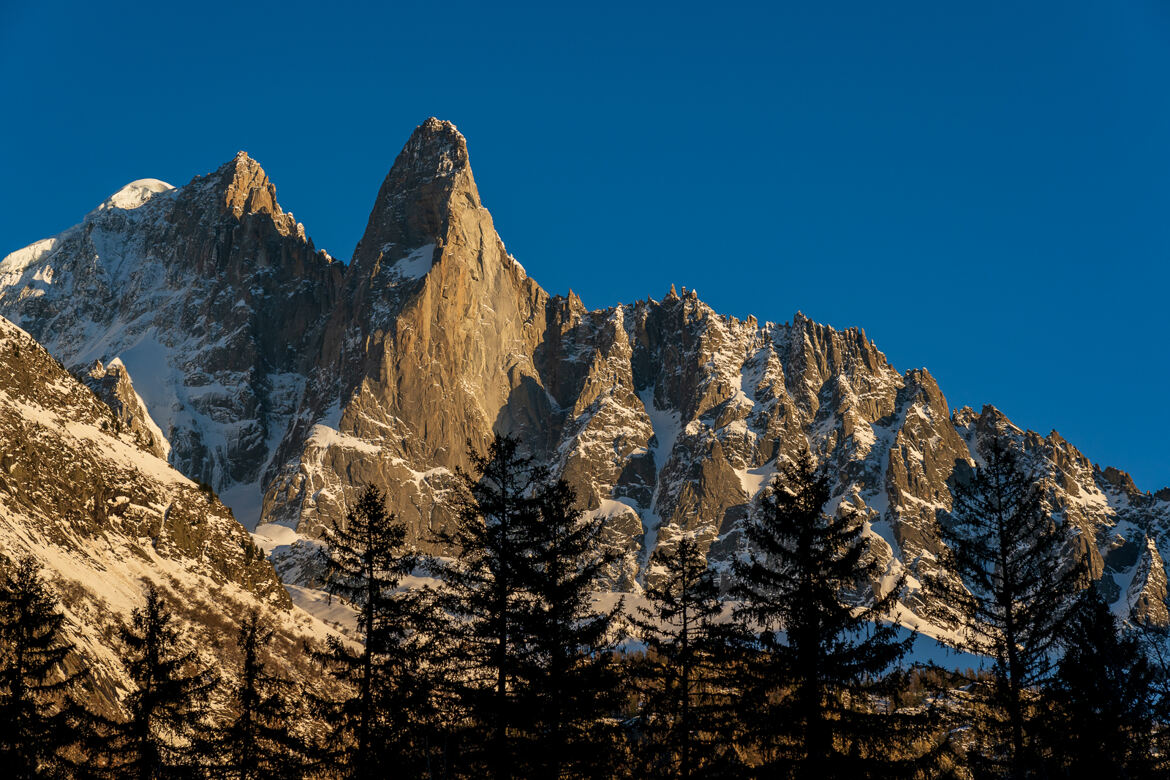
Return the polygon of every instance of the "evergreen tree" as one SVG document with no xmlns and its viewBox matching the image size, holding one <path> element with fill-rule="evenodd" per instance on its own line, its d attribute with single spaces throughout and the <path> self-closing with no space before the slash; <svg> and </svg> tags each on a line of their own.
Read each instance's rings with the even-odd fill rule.
<svg viewBox="0 0 1170 780">
<path fill-rule="evenodd" d="M 1084 577 L 1081 567 L 1067 565 L 1069 547 L 1065 530 L 1055 524 L 1045 504 L 1040 477 L 1028 470 L 1003 429 L 997 429 L 980 442 L 979 453 L 982 462 L 968 481 L 959 483 L 948 522 L 941 523 L 942 536 L 948 546 L 941 559 L 942 571 L 958 574 L 958 578 L 942 575 L 928 581 L 948 605 L 953 605 L 973 646 L 994 658 L 993 686 L 983 702 L 988 715 L 979 732 L 990 741 L 976 752 L 989 761 L 981 770 L 1022 778 L 1039 771 L 1039 758 L 1034 747 L 1031 720 L 1036 688 L 1049 678 L 1059 642 Z"/>
<path fill-rule="evenodd" d="M 1052 776 L 1071 778 L 1086 777 L 1116 778 L 1120 780 L 1158 776 L 1153 738 L 1155 731 L 1153 717 L 1157 704 L 1156 674 L 1137 637 L 1123 635 L 1119 624 L 1095 588 L 1086 588 L 1064 639 L 1066 647 L 1047 691 L 1044 727 L 1047 738 Z"/>
<path fill-rule="evenodd" d="M 203 735 L 207 728 L 206 721 L 208 698 L 218 681 L 212 670 L 198 666 L 196 652 L 180 652 L 181 635 L 172 613 L 153 584 L 147 584 L 145 605 L 133 611 L 130 625 L 122 627 L 121 637 L 128 651 L 124 663 L 136 687 L 124 702 L 130 718 L 114 727 L 109 748 L 110 765 L 117 777 L 146 779 L 199 777 L 202 773 L 200 766 L 206 755 Z"/>
<path fill-rule="evenodd" d="M 473 473 L 458 471 L 465 487 L 454 523 L 437 531 L 436 541 L 453 553 L 451 558 L 434 560 L 433 566 L 444 582 L 441 604 L 452 619 L 450 634 L 457 638 L 448 675 L 452 695 L 464 712 L 463 752 L 467 770 L 498 779 L 520 776 L 530 745 L 532 710 L 523 680 L 532 648 L 524 632 L 538 606 L 529 585 L 534 581 L 532 531 L 541 511 L 536 492 L 549 476 L 547 471 L 519 453 L 517 440 L 497 435 L 484 455 L 469 447 Z"/>
<path fill-rule="evenodd" d="M 923 727 L 918 718 L 880 711 L 879 702 L 891 703 L 894 693 L 880 678 L 908 652 L 913 638 L 896 640 L 896 627 L 878 621 L 888 615 L 901 589 L 901 583 L 866 605 L 853 596 L 879 573 L 878 561 L 867 557 L 860 516 L 843 505 L 834 518 L 822 511 L 831 496 L 828 475 L 817 470 L 806 452 L 784 466 L 760 515 L 744 525 L 751 552 L 733 566 L 738 582 L 732 593 L 741 603 L 734 616 L 756 639 L 742 660 L 742 722 L 760 755 L 759 775 L 806 778 L 887 776 L 916 770 L 914 762 L 893 756 L 891 745 L 909 746 Z"/>
<path fill-rule="evenodd" d="M 268 672 L 261 655 L 273 637 L 273 630 L 263 624 L 257 611 L 252 610 L 241 623 L 237 641 L 242 654 L 239 679 L 233 692 L 236 713 L 234 719 L 219 733 L 213 744 L 217 775 L 240 780 L 260 780 L 264 778 L 300 778 L 305 770 L 305 744 L 291 730 L 298 717 L 291 700 L 292 692 L 289 682 Z"/>
<path fill-rule="evenodd" d="M 1158 625 L 1145 621 L 1135 623 L 1129 627 L 1140 641 L 1142 653 L 1152 671 L 1153 700 L 1148 715 L 1152 725 L 1152 752 L 1155 757 L 1154 764 L 1155 771 L 1161 771 L 1162 776 L 1170 775 L 1170 627 Z"/>
<path fill-rule="evenodd" d="M 327 720 L 333 724 L 329 760 L 341 769 L 344 776 L 354 778 L 383 778 L 391 774 L 417 778 L 435 773 L 434 651 L 430 645 L 438 639 L 429 591 L 403 587 L 403 579 L 417 567 L 420 558 L 405 547 L 405 526 L 386 510 L 384 493 L 367 485 L 343 523 L 326 534 L 328 544 L 327 589 L 358 608 L 358 628 L 363 644 L 358 652 L 336 637 L 330 637 L 325 648 L 314 653 L 335 678 L 351 686 L 353 695 L 340 701 L 317 701 Z"/>
<path fill-rule="evenodd" d="M 729 625 L 719 620 L 724 608 L 713 570 L 709 568 L 693 535 L 685 534 L 669 547 L 660 546 L 654 553 L 643 594 L 647 605 L 639 607 L 635 622 L 647 647 L 646 657 L 637 664 L 636 676 L 642 701 L 640 716 L 643 774 L 648 777 L 687 778 L 712 776 L 726 770 L 729 705 L 727 687 Z"/>
<path fill-rule="evenodd" d="M 611 638 L 614 619 L 622 608 L 621 602 L 609 612 L 597 612 L 592 605 L 604 569 L 616 559 L 616 554 L 602 545 L 603 518 L 587 517 L 577 507 L 577 494 L 563 479 L 539 486 L 536 493 L 538 512 L 521 514 L 521 521 L 536 521 L 527 536 L 532 548 L 531 564 L 521 568 L 530 578 L 525 585 L 532 598 L 531 608 L 521 613 L 522 632 L 530 644 L 530 651 L 519 653 L 518 671 L 531 713 L 530 732 L 531 747 L 524 761 L 524 775 L 533 778 L 578 778 L 612 776 L 619 731 L 615 715 L 620 706 L 620 681 Z"/>
<path fill-rule="evenodd" d="M 64 667 L 67 658 L 73 656 L 73 646 L 64 638 L 62 628 L 64 617 L 58 610 L 58 603 L 40 576 L 40 567 L 30 555 L 5 571 L 0 579 L 0 764 L 6 777 L 17 778 L 51 777 L 63 773 L 69 764 L 63 753 L 81 740 L 88 714 L 69 697 L 83 676 L 81 672 L 67 672 Z"/>
</svg>

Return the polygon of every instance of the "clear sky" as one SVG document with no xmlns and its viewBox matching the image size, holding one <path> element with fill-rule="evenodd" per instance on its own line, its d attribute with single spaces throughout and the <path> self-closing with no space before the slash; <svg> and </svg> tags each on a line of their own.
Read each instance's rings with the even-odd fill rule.
<svg viewBox="0 0 1170 780">
<path fill-rule="evenodd" d="M 260 161 L 318 246 L 346 260 L 361 234 L 379 184 L 411 130 L 430 114 L 454 121 L 467 136 L 482 197 L 511 251 L 551 293 L 577 291 L 591 308 L 665 294 L 671 282 L 693 288 L 720 312 L 787 322 L 797 310 L 836 327 L 861 326 L 899 369 L 925 366 L 937 377 L 952 407 L 994 403 L 1020 424 L 1045 433 L 1056 428 L 1095 461 L 1129 470 L 1143 490 L 1170 484 L 1170 5 L 1162 0 L 1015 2 L 853 2 L 624 4 L 370 3 L 140 3 L 0 0 L 0 255 L 60 231 L 132 178 L 155 177 L 180 185 L 245 150 Z"/>
</svg>

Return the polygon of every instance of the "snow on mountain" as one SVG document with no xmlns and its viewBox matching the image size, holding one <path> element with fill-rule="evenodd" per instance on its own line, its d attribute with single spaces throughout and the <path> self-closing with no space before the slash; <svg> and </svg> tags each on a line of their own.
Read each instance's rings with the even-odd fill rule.
<svg viewBox="0 0 1170 780">
<path fill-rule="evenodd" d="M 113 195 L 78 224 L 55 237 L 11 254 L 0 263 L 0 310 L 39 339 L 76 373 L 117 360 L 168 446 L 170 461 L 192 478 L 222 490 L 249 483 L 257 493 L 261 473 L 298 402 L 316 336 L 335 293 L 338 266 L 313 248 L 300 225 L 275 202 L 275 189 L 255 162 L 242 153 L 215 172 L 178 189 L 153 179 L 137 180 Z M 259 516 L 241 518 L 254 524 Z"/>
<path fill-rule="evenodd" d="M 63 601 L 67 633 L 96 675 L 98 700 L 113 711 L 130 684 L 122 665 L 116 629 L 142 601 L 145 581 L 157 585 L 191 629 L 192 646 L 230 675 L 234 650 L 233 628 L 248 610 L 257 609 L 280 630 L 281 642 L 293 644 L 327 635 L 328 627 L 294 606 L 269 563 L 217 498 L 150 452 L 149 447 L 86 387 L 74 379 L 29 335 L 0 318 L 0 519 L 0 566 L 32 554 Z M 295 653 L 280 662 L 294 671 Z"/>
<path fill-rule="evenodd" d="M 864 512 L 872 551 L 885 569 L 872 585 L 879 591 L 907 573 L 904 622 L 928 625 L 946 613 L 918 588 L 942 549 L 937 523 L 950 507 L 954 482 L 974 461 L 977 441 L 1005 418 L 992 407 L 952 411 L 934 378 L 925 370 L 898 371 L 860 329 L 836 330 L 797 315 L 781 325 L 715 313 L 693 290 L 589 312 L 577 296 L 551 297 L 509 256 L 478 193 L 465 140 L 452 124 L 429 118 L 412 134 L 383 183 L 351 263 L 344 268 L 313 248 L 300 225 L 282 210 L 262 169 L 245 154 L 179 189 L 133 185 L 69 231 L 16 252 L 0 262 L 0 307 L 75 370 L 118 358 L 171 449 L 170 460 L 184 474 L 213 485 L 249 527 L 256 527 L 287 579 L 313 582 L 314 539 L 342 517 L 363 482 L 379 485 L 421 545 L 449 518 L 455 469 L 467 466 L 466 441 L 482 447 L 496 431 L 514 433 L 576 487 L 584 509 L 606 519 L 605 543 L 620 553 L 606 577 L 615 589 L 637 592 L 656 573 L 654 551 L 668 549 L 683 533 L 696 535 L 726 582 L 731 559 L 742 550 L 742 522 L 758 510 L 770 477 L 786 459 L 807 448 L 836 475 L 831 511 L 847 505 Z M 1117 613 L 1167 623 L 1165 564 L 1170 548 L 1170 492 L 1143 493 L 1119 471 L 1099 468 L 1057 435 L 1018 431 L 1017 442 L 1041 472 L 1054 515 L 1074 529 Z"/>
<path fill-rule="evenodd" d="M 96 210 L 120 209 L 131 210 L 140 207 L 156 195 L 173 190 L 174 186 L 156 179 L 147 178 L 131 182 L 117 191 L 99 205 Z"/>
</svg>

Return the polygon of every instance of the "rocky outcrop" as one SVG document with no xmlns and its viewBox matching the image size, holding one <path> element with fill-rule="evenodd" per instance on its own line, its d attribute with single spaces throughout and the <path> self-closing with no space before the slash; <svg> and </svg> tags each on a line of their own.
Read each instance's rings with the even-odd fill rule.
<svg viewBox="0 0 1170 780">
<path fill-rule="evenodd" d="M 160 429 L 150 416 L 145 404 L 135 391 L 128 373 L 120 360 L 116 358 L 104 367 L 100 361 L 95 361 L 86 373 L 79 377 L 114 413 L 122 428 L 130 432 L 140 447 L 164 461 L 168 458 L 171 447 Z"/>
</svg>

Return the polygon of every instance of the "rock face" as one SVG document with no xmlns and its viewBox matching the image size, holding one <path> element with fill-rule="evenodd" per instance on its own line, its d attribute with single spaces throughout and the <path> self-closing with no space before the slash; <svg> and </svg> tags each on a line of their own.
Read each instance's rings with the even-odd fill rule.
<svg viewBox="0 0 1170 780">
<path fill-rule="evenodd" d="M 53 357 L 24 332 L 0 318 L 0 508 L 0 567 L 29 554 L 37 558 L 66 611 L 66 631 L 96 673 L 95 697 L 113 711 L 129 685 L 116 639 L 118 626 L 142 601 L 143 581 L 149 581 L 171 596 L 179 614 L 190 623 L 202 654 L 231 675 L 232 627 L 248 609 L 256 609 L 279 629 L 285 642 L 314 635 L 308 615 L 296 612 L 272 567 L 228 510 L 209 490 L 194 483 L 152 453 L 140 430 L 128 426 L 88 389 L 68 374 Z"/>
<path fill-rule="evenodd" d="M 87 373 L 79 377 L 114 413 L 122 427 L 132 433 L 141 447 L 161 459 L 166 460 L 170 453 L 170 445 L 163 433 L 151 417 L 144 402 L 134 389 L 128 373 L 120 359 L 116 358 L 107 366 L 96 360 Z"/>
<path fill-rule="evenodd" d="M 466 441 L 482 446 L 495 431 L 514 433 L 576 487 L 584 509 L 606 519 L 606 542 L 621 554 L 607 575 L 615 588 L 634 591 L 657 572 L 653 551 L 674 545 L 681 532 L 695 532 L 707 548 L 710 564 L 725 573 L 742 543 L 740 527 L 754 513 L 778 463 L 807 448 L 837 475 L 831 511 L 847 504 L 865 513 L 872 553 L 886 565 L 876 590 L 907 572 L 906 607 L 928 619 L 933 607 L 918 586 L 940 552 L 938 517 L 951 509 L 952 487 L 974 463 L 978 440 L 1008 422 L 995 408 L 953 410 L 927 370 L 897 371 L 860 329 L 837 331 L 796 314 L 789 324 L 742 321 L 715 313 L 692 290 L 591 312 L 575 297 L 549 297 L 507 253 L 476 190 L 465 140 L 451 124 L 430 118 L 416 129 L 386 177 L 353 258 L 344 270 L 313 246 L 279 205 L 264 173 L 244 155 L 179 190 L 139 183 L 120 192 L 77 227 L 11 255 L 0 264 L 0 305 L 73 368 L 120 357 L 173 448 L 170 460 L 193 478 L 210 478 L 241 517 L 286 525 L 310 537 L 342 517 L 358 486 L 370 481 L 384 488 L 420 543 L 449 518 L 448 500 L 456 469 L 466 465 Z M 1046 437 L 1012 428 L 1016 441 L 1042 477 L 1054 518 L 1077 530 L 1082 549 L 1119 614 L 1165 623 L 1170 492 L 1144 494 L 1120 471 L 1099 468 L 1054 432 Z M 132 362 L 144 344 L 165 344 L 165 361 Z"/>
<path fill-rule="evenodd" d="M 278 450 L 265 495 L 263 516 L 313 533 L 342 517 L 352 484 L 371 481 L 388 487 L 418 535 L 442 509 L 436 497 L 450 486 L 452 468 L 466 463 L 466 441 L 484 444 L 495 429 L 538 435 L 547 429 L 549 406 L 531 359 L 542 338 L 547 296 L 507 253 L 476 190 L 463 137 L 450 124 L 431 119 L 415 131 L 381 187 L 365 233 L 346 272 L 340 302 L 329 319 L 301 410 Z"/>
</svg>

